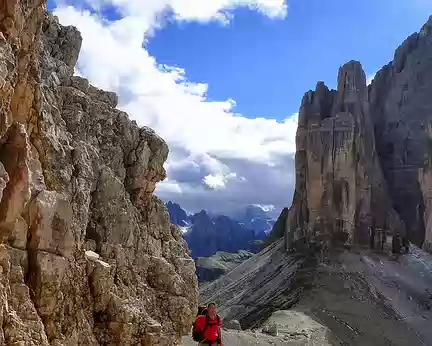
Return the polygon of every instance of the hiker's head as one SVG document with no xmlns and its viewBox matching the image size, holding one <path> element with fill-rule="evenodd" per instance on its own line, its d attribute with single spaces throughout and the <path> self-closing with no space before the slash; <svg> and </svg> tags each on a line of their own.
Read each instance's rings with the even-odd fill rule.
<svg viewBox="0 0 432 346">
<path fill-rule="evenodd" d="M 208 314 L 210 318 L 215 318 L 217 314 L 216 304 L 214 303 L 209 303 L 207 306 L 207 308 Z"/>
</svg>

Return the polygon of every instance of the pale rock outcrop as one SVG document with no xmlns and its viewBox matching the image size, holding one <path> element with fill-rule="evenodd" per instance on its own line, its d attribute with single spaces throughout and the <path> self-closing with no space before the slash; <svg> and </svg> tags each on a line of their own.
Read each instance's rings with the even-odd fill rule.
<svg viewBox="0 0 432 346">
<path fill-rule="evenodd" d="M 432 188 L 430 176 L 431 166 L 432 100 L 429 95 L 432 89 L 430 63 L 432 56 L 432 16 L 419 32 L 413 34 L 396 50 L 394 59 L 377 73 L 371 84 L 367 89 L 363 72 L 359 63 L 351 62 L 340 69 L 338 80 L 338 91 L 329 90 L 322 83 L 318 83 L 316 90 L 307 92 L 301 105 L 297 138 L 296 169 L 296 189 L 293 203 L 287 216 L 282 216 L 286 221 L 286 240 L 289 244 L 299 238 L 316 238 L 320 233 L 329 234 L 344 232 L 350 242 L 366 243 L 369 226 L 373 230 L 383 230 L 391 234 L 405 235 L 411 242 L 430 251 L 432 236 L 430 224 L 432 216 L 430 197 Z"/>
<path fill-rule="evenodd" d="M 0 344 L 15 345 L 105 345 L 109 344 L 171 346 L 188 330 L 196 312 L 197 298 L 197 282 L 194 263 L 178 229 L 170 223 L 166 208 L 153 194 L 156 184 L 165 178 L 164 163 L 168 154 L 167 144 L 149 128 L 139 128 L 125 113 L 115 109 L 119 100 L 114 93 L 100 90 L 81 77 L 73 76 L 73 69 L 78 57 L 82 39 L 74 27 L 62 27 L 56 18 L 46 13 L 45 1 L 0 0 L 0 230 L 2 237 L 0 248 Z"/>
<path fill-rule="evenodd" d="M 286 241 L 288 247 L 301 239 L 311 242 L 319 241 L 343 243 L 357 243 L 368 244 L 370 228 L 388 230 L 404 235 L 405 227 L 394 210 L 387 192 L 386 183 L 383 177 L 375 147 L 373 124 L 371 119 L 365 75 L 359 62 L 352 61 L 343 66 L 339 71 L 338 82 L 338 91 L 330 90 L 321 82 L 317 84 L 316 90 L 306 93 L 302 101 L 296 138 L 297 149 L 296 154 L 296 188 L 292 205 L 286 217 Z"/>
</svg>

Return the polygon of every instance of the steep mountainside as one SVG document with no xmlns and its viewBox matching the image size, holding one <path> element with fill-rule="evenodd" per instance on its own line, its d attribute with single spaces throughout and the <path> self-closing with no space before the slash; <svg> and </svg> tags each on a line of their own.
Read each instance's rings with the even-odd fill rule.
<svg viewBox="0 0 432 346">
<path fill-rule="evenodd" d="M 265 239 L 264 246 L 267 246 L 283 237 L 285 233 L 286 229 L 286 224 L 289 211 L 289 209 L 288 208 L 284 208 L 276 221 L 273 226 L 267 238 Z"/>
<path fill-rule="evenodd" d="M 430 96 L 432 89 L 432 16 L 419 32 L 410 36 L 397 50 L 393 61 L 378 72 L 370 88 L 371 115 L 375 125 L 377 151 L 394 207 L 406 225 L 411 240 L 418 245 L 422 245 L 426 249 L 432 250 L 432 232 L 430 221 L 432 211 L 430 201 L 432 187 L 430 177 L 432 165 L 432 100 Z"/>
<path fill-rule="evenodd" d="M 266 235 L 264 231 L 257 231 L 252 228 L 248 228 L 238 221 L 224 215 L 212 216 L 207 212 L 203 210 L 193 215 L 187 215 L 185 211 L 177 204 L 169 202 L 166 204 L 170 214 L 170 218 L 172 222 L 180 226 L 193 258 L 206 257 L 211 257 L 219 251 L 234 253 L 240 250 L 245 250 L 253 252 L 258 252 L 261 248 L 261 240 L 265 239 Z M 249 222 L 253 222 L 252 218 Z M 265 227 L 268 227 L 266 222 Z"/>
<path fill-rule="evenodd" d="M 255 251 L 259 248 L 252 243 L 256 238 L 253 230 L 247 229 L 242 226 L 236 221 L 224 216 L 218 216 L 212 220 L 204 210 L 191 217 L 192 228 L 184 236 L 192 252 L 192 257 L 210 257 L 218 251 L 233 252 L 240 250 L 246 250 Z"/>
<path fill-rule="evenodd" d="M 308 92 L 302 100 L 297 136 L 296 171 L 296 189 L 293 203 L 286 218 L 286 240 L 289 248 L 298 238 L 335 240 L 351 243 L 365 243 L 373 242 L 370 235 L 379 232 L 404 236 L 417 245 L 430 251 L 432 238 L 431 220 L 432 114 L 432 99 L 428 96 L 432 91 L 431 75 L 432 43 L 432 17 L 418 33 L 411 35 L 396 51 L 394 60 L 378 72 L 371 86 L 367 89 L 364 74 L 359 63 L 351 62 L 340 69 L 338 81 L 338 91 L 328 90 L 322 83 L 318 83 L 316 90 Z"/>
<path fill-rule="evenodd" d="M 321 346 L 325 345 L 376 346 L 432 345 L 432 331 L 430 327 L 432 319 L 432 257 L 416 247 L 412 247 L 410 254 L 402 256 L 398 261 L 389 260 L 387 256 L 363 250 L 357 251 L 349 251 L 342 249 L 330 253 L 325 261 L 317 266 L 315 259 L 305 257 L 300 254 L 290 254 L 284 251 L 284 241 L 280 240 L 242 264 L 223 277 L 201 288 L 200 296 L 203 304 L 214 300 L 219 306 L 219 312 L 226 322 L 233 319 L 239 320 L 243 329 L 255 329 L 259 331 L 278 315 L 277 324 L 283 343 L 278 339 L 273 340 L 271 344 Z M 247 336 L 237 334 L 236 338 L 228 336 L 234 340 L 241 340 L 237 345 L 249 345 Z M 304 325 L 297 325 L 299 315 Z"/>
<path fill-rule="evenodd" d="M 196 310 L 197 286 L 194 263 L 187 253 L 187 246 L 177 228 L 170 224 L 168 214 L 162 202 L 153 195 L 156 183 L 166 177 L 163 165 L 168 153 L 167 145 L 149 128 L 139 128 L 126 114 L 115 109 L 117 102 L 117 95 L 92 87 L 86 79 L 72 76 L 81 45 L 81 34 L 74 28 L 61 26 L 53 16 L 46 14 L 44 0 L 0 1 L 0 198 L 0 226 L 2 237 L 0 248 L 0 345 L 172 345 L 182 334 L 187 333 Z"/>
</svg>

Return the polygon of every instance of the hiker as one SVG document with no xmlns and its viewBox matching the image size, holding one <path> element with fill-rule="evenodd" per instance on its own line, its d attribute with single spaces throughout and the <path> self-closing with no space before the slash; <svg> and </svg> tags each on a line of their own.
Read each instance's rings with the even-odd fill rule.
<svg viewBox="0 0 432 346">
<path fill-rule="evenodd" d="M 222 336 L 221 332 L 222 320 L 217 313 L 216 304 L 214 303 L 209 303 L 206 310 L 205 308 L 197 317 L 193 327 L 193 340 L 198 341 L 198 345 L 216 346 L 218 345 L 223 346 Z"/>
</svg>

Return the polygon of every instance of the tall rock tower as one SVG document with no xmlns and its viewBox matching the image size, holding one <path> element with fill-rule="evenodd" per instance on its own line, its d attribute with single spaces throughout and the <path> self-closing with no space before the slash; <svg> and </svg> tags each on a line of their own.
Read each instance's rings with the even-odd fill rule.
<svg viewBox="0 0 432 346">
<path fill-rule="evenodd" d="M 286 238 L 288 243 L 293 238 L 303 238 L 309 241 L 321 239 L 339 243 L 353 243 L 368 244 L 370 229 L 390 230 L 405 235 L 405 227 L 394 210 L 387 192 L 387 187 L 380 166 L 375 146 L 374 129 L 370 113 L 370 106 L 365 74 L 359 62 L 351 61 L 340 69 L 338 79 L 338 91 L 330 90 L 320 81 L 317 85 L 316 90 L 307 92 L 303 98 L 300 110 L 299 122 L 296 140 L 297 145 L 296 160 L 296 189 L 286 225 Z"/>
</svg>

